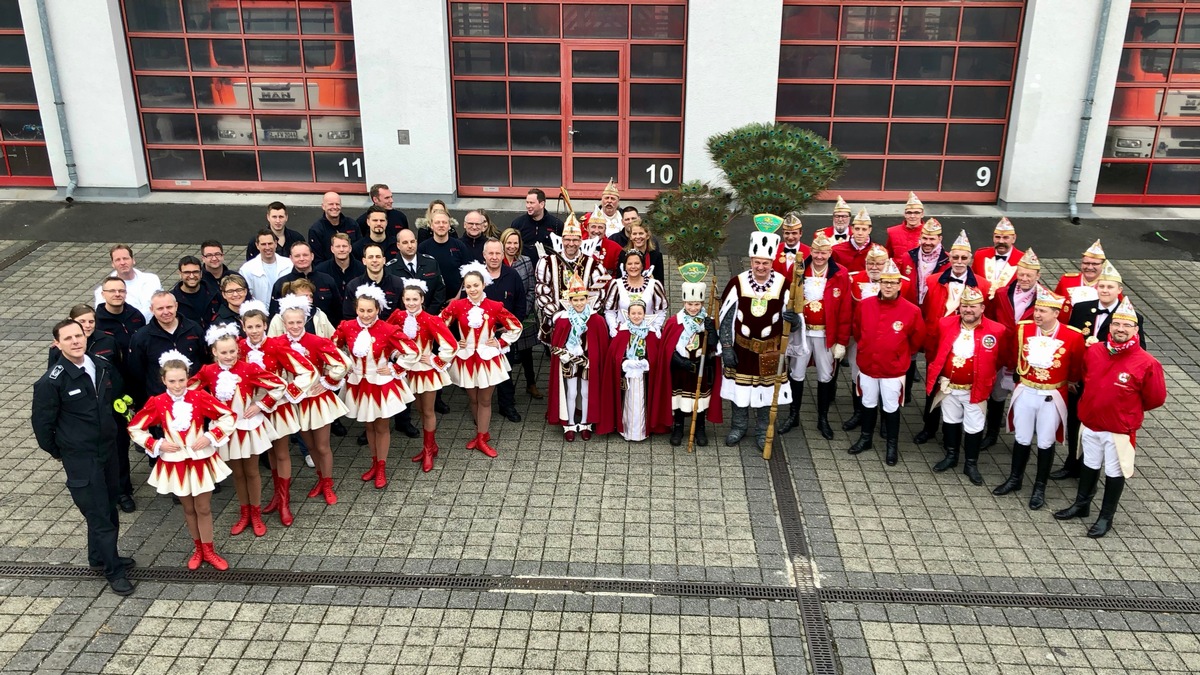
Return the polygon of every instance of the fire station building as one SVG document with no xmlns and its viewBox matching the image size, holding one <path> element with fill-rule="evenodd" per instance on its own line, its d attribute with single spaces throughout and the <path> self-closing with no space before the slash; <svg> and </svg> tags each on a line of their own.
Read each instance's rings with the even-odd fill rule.
<svg viewBox="0 0 1200 675">
<path fill-rule="evenodd" d="M 826 136 L 850 161 L 833 189 L 853 201 L 895 201 L 916 190 L 926 202 L 998 204 L 1013 210 L 1055 208 L 1075 196 L 1079 204 L 1200 204 L 1200 0 L 490 0 L 0 0 L 0 187 L 67 189 L 71 157 L 79 196 L 135 197 L 158 191 L 263 192 L 365 192 L 369 183 L 386 182 L 406 201 L 453 197 L 522 197 L 530 186 L 594 197 L 611 177 L 629 199 L 647 198 L 682 181 L 716 177 L 705 147 L 709 136 L 749 122 L 784 121 Z"/>
</svg>

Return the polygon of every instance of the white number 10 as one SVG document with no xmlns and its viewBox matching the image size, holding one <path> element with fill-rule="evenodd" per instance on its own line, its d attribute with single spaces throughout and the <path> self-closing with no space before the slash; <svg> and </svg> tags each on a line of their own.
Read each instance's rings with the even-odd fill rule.
<svg viewBox="0 0 1200 675">
<path fill-rule="evenodd" d="M 673 166 L 669 164 L 658 165 L 652 164 L 647 167 L 646 171 L 649 177 L 649 183 L 652 185 L 656 183 L 656 177 L 658 183 L 666 185 L 673 183 Z"/>
</svg>

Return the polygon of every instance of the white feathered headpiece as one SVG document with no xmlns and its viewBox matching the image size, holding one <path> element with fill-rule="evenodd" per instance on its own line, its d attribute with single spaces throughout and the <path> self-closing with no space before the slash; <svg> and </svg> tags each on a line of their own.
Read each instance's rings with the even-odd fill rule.
<svg viewBox="0 0 1200 675">
<path fill-rule="evenodd" d="M 171 361 L 181 361 L 190 369 L 192 364 L 190 360 L 180 352 L 177 350 L 168 350 L 160 355 L 158 362 L 161 367 L 165 366 L 165 364 Z"/>
<path fill-rule="evenodd" d="M 383 290 L 376 286 L 368 284 L 364 284 L 356 290 L 356 298 L 361 298 L 365 297 L 373 299 L 378 303 L 380 309 L 388 309 L 389 305 Z"/>
<path fill-rule="evenodd" d="M 307 318 L 311 314 L 312 304 L 312 300 L 309 296 L 296 294 L 290 294 L 278 300 L 280 314 L 286 311 L 297 309 L 302 310 Z"/>
<path fill-rule="evenodd" d="M 407 278 L 404 282 L 404 289 L 412 288 L 419 289 L 424 294 L 428 294 L 428 286 L 426 282 L 422 280 L 413 278 Z"/>
<path fill-rule="evenodd" d="M 461 266 L 459 269 L 461 277 L 465 278 L 468 273 L 475 272 L 479 274 L 485 287 L 492 283 L 492 278 L 485 264 L 477 261 L 475 261 Z"/>
<path fill-rule="evenodd" d="M 236 324 L 232 323 L 227 323 L 210 326 L 205 333 L 205 340 L 208 345 L 212 346 L 219 340 L 227 336 L 236 338 L 240 336 L 239 330 Z"/>
<path fill-rule="evenodd" d="M 249 311 L 257 310 L 268 316 L 269 312 L 267 306 L 262 301 L 256 300 L 248 300 L 243 303 L 239 309 L 239 316 L 245 316 Z"/>
</svg>

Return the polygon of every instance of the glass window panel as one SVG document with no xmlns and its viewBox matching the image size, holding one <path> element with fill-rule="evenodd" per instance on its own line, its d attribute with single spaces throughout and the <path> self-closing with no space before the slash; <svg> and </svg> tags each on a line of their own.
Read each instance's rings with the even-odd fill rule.
<svg viewBox="0 0 1200 675">
<path fill-rule="evenodd" d="M 896 48 L 891 46 L 851 46 L 840 48 L 840 55 L 838 63 L 838 77 L 850 79 L 892 79 L 895 63 Z"/>
<path fill-rule="evenodd" d="M 508 160 L 508 156 L 459 155 L 459 184 L 466 185 L 492 187 L 505 187 L 510 186 Z"/>
<path fill-rule="evenodd" d="M 451 28 L 453 36 L 487 36 L 504 37 L 504 16 L 502 3 L 476 3 L 456 2 L 451 4 Z"/>
<path fill-rule="evenodd" d="M 682 84 L 630 84 L 630 116 L 666 116 L 677 117 L 682 115 Z"/>
<path fill-rule="evenodd" d="M 843 11 L 843 20 L 841 35 L 843 39 L 852 40 L 895 40 L 897 36 L 899 11 L 899 7 L 845 7 Z"/>
<path fill-rule="evenodd" d="M 514 185 L 562 185 L 562 157 L 528 156 L 512 156 L 512 180 Z"/>
<path fill-rule="evenodd" d="M 838 31 L 838 6 L 784 6 L 783 15 L 782 40 L 832 40 L 837 39 Z"/>
<path fill-rule="evenodd" d="M 496 150 L 508 150 L 508 132 L 506 119 L 490 119 L 458 118 L 457 123 L 458 134 L 457 141 L 459 149 Z"/>
<path fill-rule="evenodd" d="M 1140 9 L 1131 10 L 1126 30 L 1125 42 L 1147 42 L 1170 43 L 1175 41 L 1180 18 L 1178 10 Z"/>
<path fill-rule="evenodd" d="M 136 76 L 139 106 L 146 108 L 155 108 L 172 107 L 189 108 L 194 107 L 191 85 L 188 77 Z M 12 88 L 7 80 L 17 74 L 0 74 L 0 95 L 5 103 L 26 102 L 12 100 Z M 26 73 L 23 77 L 28 79 L 30 96 L 32 97 L 33 88 L 32 77 Z"/>
<path fill-rule="evenodd" d="M 264 181 L 295 182 L 312 182 L 312 160 L 309 152 L 260 151 L 258 156 L 262 179 Z"/>
<path fill-rule="evenodd" d="M 918 123 L 893 123 L 891 129 L 888 150 L 889 154 L 930 154 L 941 155 L 946 135 L 946 125 L 942 124 Z"/>
<path fill-rule="evenodd" d="M 1200 49 L 1177 49 L 1171 75 L 1173 79 L 1182 76 L 1191 76 L 1200 75 Z M 1189 77 L 1189 81 L 1195 81 L 1196 77 Z"/>
<path fill-rule="evenodd" d="M 499 43 L 453 43 L 453 72 L 457 75 L 504 75 L 505 69 L 504 45 Z"/>
<path fill-rule="evenodd" d="M 1108 127 L 1104 157 L 1129 158 L 1150 158 L 1154 142 L 1156 128 L 1151 126 L 1125 126 L 1116 125 Z"/>
<path fill-rule="evenodd" d="M 604 184 L 618 175 L 618 159 L 614 157 L 572 157 L 573 182 L 580 183 L 589 183 Z"/>
<path fill-rule="evenodd" d="M 255 151 L 237 151 L 207 150 L 203 152 L 205 167 L 206 179 L 212 181 L 258 181 L 256 155 Z"/>
<path fill-rule="evenodd" d="M 15 176 L 51 176 L 51 169 L 46 146 L 42 145 L 24 146 L 11 146 L 5 146 L 8 163 L 9 174 Z"/>
<path fill-rule="evenodd" d="M 147 143 L 178 144 L 197 144 L 199 140 L 195 115 L 189 114 L 145 113 L 143 117 L 143 127 Z"/>
<path fill-rule="evenodd" d="M 456 81 L 454 85 L 455 89 L 455 112 L 482 113 L 498 113 L 503 114 L 507 112 L 505 83 L 501 81 Z"/>
<path fill-rule="evenodd" d="M 203 180 L 203 172 L 199 150 L 160 149 L 150 148 L 148 152 L 151 177 L 158 180 Z"/>
<path fill-rule="evenodd" d="M 887 164 L 884 189 L 896 191 L 919 190 L 936 190 L 939 186 L 942 162 L 938 160 L 889 160 Z"/>
<path fill-rule="evenodd" d="M 1007 117 L 1009 93 L 1010 87 L 1006 86 L 989 86 L 973 87 L 955 86 L 950 117 L 961 118 L 971 118 L 1002 119 Z"/>
<path fill-rule="evenodd" d="M 16 140 L 33 141 L 44 140 L 44 129 L 41 123 L 39 110 L 30 110 L 4 109 L 0 111 L 0 137 L 6 140 Z"/>
<path fill-rule="evenodd" d="M 29 57 L 24 35 L 2 35 L 0 39 L 0 67 L 10 67 L 21 68 L 30 66 Z"/>
<path fill-rule="evenodd" d="M 302 0 L 300 4 L 300 11 L 301 33 L 306 34 L 353 35 L 353 21 L 350 3 L 335 5 L 320 1 L 315 2 Z"/>
<path fill-rule="evenodd" d="M 253 108 L 268 110 L 302 110 L 306 109 L 305 100 L 305 82 L 301 79 L 293 79 L 277 78 L 267 79 L 255 78 L 250 81 L 251 90 L 250 97 Z"/>
<path fill-rule="evenodd" d="M 276 33 L 295 34 L 297 30 L 297 21 L 296 6 L 295 2 L 283 1 L 262 0 L 251 3 L 243 3 L 242 10 L 243 33 Z"/>
<path fill-rule="evenodd" d="M 900 47 L 898 61 L 896 78 L 908 80 L 948 80 L 952 77 L 954 61 L 954 47 Z"/>
<path fill-rule="evenodd" d="M 896 85 L 892 107 L 892 116 L 897 117 L 946 117 L 949 106 L 951 86 L 921 85 Z"/>
<path fill-rule="evenodd" d="M 309 78 L 307 82 L 309 108 L 315 110 L 359 110 L 359 90 L 356 78 Z"/>
<path fill-rule="evenodd" d="M 1174 127 L 1164 126 L 1159 129 L 1158 138 L 1154 148 L 1154 158 L 1200 158 L 1200 127 Z M 1200 183 L 1196 183 L 1193 187 L 1200 192 Z"/>
<path fill-rule="evenodd" d="M 1200 43 L 1200 9 L 1195 10 L 1188 10 L 1184 12 L 1183 28 L 1180 34 L 1179 42 L 1184 43 Z"/>
<path fill-rule="evenodd" d="M 185 44 L 183 38 L 131 38 L 130 42 L 133 60 L 134 68 L 141 70 L 188 70 Z"/>
<path fill-rule="evenodd" d="M 995 42 L 1016 42 L 1019 36 L 1021 9 L 1016 7 L 1007 8 L 1001 7 L 968 7 L 964 9 L 960 39 L 962 41 Z"/>
<path fill-rule="evenodd" d="M 509 76 L 559 76 L 561 64 L 560 46 L 556 44 L 510 44 L 508 48 L 509 60 Z"/>
<path fill-rule="evenodd" d="M 0 73 L 0 103 L 7 104 L 36 104 L 37 100 L 32 73 L 18 73 Z"/>
<path fill-rule="evenodd" d="M 311 144 L 318 147 L 355 146 L 362 146 L 361 120 L 358 116 L 348 115 L 324 115 L 311 117 Z"/>
<path fill-rule="evenodd" d="M 661 190 L 679 186 L 680 177 L 679 158 L 672 158 L 637 157 L 629 159 L 629 189 L 646 189 Z"/>
<path fill-rule="evenodd" d="M 562 152 L 562 128 L 560 120 L 521 120 L 515 119 L 510 121 L 511 129 L 511 146 L 513 150 L 554 152 Z"/>
<path fill-rule="evenodd" d="M 639 45 L 635 44 L 630 47 L 630 77 L 635 78 L 683 78 L 683 45 Z"/>
<path fill-rule="evenodd" d="M 1156 164 L 1151 167 L 1149 184 L 1147 194 L 1196 195 L 1198 186 L 1200 186 L 1200 165 L 1194 164 Z"/>
<path fill-rule="evenodd" d="M 857 189 L 866 190 L 880 190 L 882 185 L 884 160 L 849 158 L 843 173 L 834 183 L 832 187 L 843 190 Z"/>
<path fill-rule="evenodd" d="M 196 96 L 196 107 L 203 108 L 250 108 L 250 97 L 248 93 L 247 80 L 243 78 L 228 78 L 194 77 Z M 192 107 L 190 103 L 188 105 L 162 106 L 158 107 Z"/>
<path fill-rule="evenodd" d="M 778 89 L 776 117 L 806 116 L 829 116 L 831 112 L 833 93 L 833 86 L 820 84 L 780 84 Z"/>
<path fill-rule="evenodd" d="M 254 145 L 255 126 L 250 115 L 228 115 L 203 114 L 198 115 L 201 141 L 206 144 L 245 145 Z"/>
<path fill-rule="evenodd" d="M 835 105 L 835 116 L 842 117 L 887 117 L 890 106 L 891 90 L 891 85 L 840 85 L 837 89 Z"/>
<path fill-rule="evenodd" d="M 620 52 L 611 50 L 595 51 L 576 50 L 572 52 L 571 58 L 572 66 L 572 76 L 577 77 L 620 77 Z"/>
<path fill-rule="evenodd" d="M 228 4 L 215 7 L 211 0 L 184 0 L 183 4 L 187 30 L 191 32 L 205 32 L 236 33 L 241 32 L 240 15 L 236 7 Z"/>
<path fill-rule="evenodd" d="M 1013 73 L 1013 68 L 1015 49 L 1008 47 L 961 47 L 959 49 L 955 79 L 960 80 L 1011 80 Z"/>
<path fill-rule="evenodd" d="M 619 114 L 619 83 L 588 83 L 574 82 L 572 86 L 572 113 L 576 115 L 599 115 L 610 116 Z"/>
<path fill-rule="evenodd" d="M 127 26 L 130 32 L 180 32 L 182 28 L 182 18 L 180 14 L 180 7 L 177 0 L 126 0 L 123 4 L 125 9 Z"/>
<path fill-rule="evenodd" d="M 887 123 L 835 122 L 833 126 L 833 137 L 831 141 L 840 152 L 853 154 L 884 154 L 886 150 L 887 134 Z"/>
<path fill-rule="evenodd" d="M 513 37 L 559 37 L 559 10 L 558 5 L 523 3 L 508 4 L 508 36 Z"/>
<path fill-rule="evenodd" d="M 597 121 L 577 121 L 572 126 L 574 133 L 571 142 L 573 150 L 579 152 L 618 152 L 619 127 L 617 122 Z"/>
<path fill-rule="evenodd" d="M 681 122 L 630 122 L 630 152 L 637 153 L 663 153 L 676 154 L 681 152 Z"/>
<path fill-rule="evenodd" d="M 677 5 L 633 5 L 632 10 L 632 39 L 656 39 L 679 40 L 684 39 L 685 7 Z"/>
<path fill-rule="evenodd" d="M 1142 194 L 1145 190 L 1150 166 L 1148 164 L 1132 163 L 1102 163 L 1098 175 L 1097 194 Z"/>
<path fill-rule="evenodd" d="M 1118 82 L 1151 82 L 1158 83 L 1165 82 L 1170 65 L 1172 54 L 1171 49 L 1133 49 L 1125 48 L 1122 53 L 1120 66 L 1118 72 Z"/>
<path fill-rule="evenodd" d="M 801 129 L 810 131 L 818 135 L 827 140 L 830 135 L 830 124 L 826 122 L 802 122 L 787 122 L 791 125 Z"/>
<path fill-rule="evenodd" d="M 299 70 L 301 66 L 300 51 L 300 44 L 298 40 L 252 40 L 246 40 L 247 63 L 251 69 L 270 70 Z"/>
<path fill-rule="evenodd" d="M 1004 124 L 951 124 L 948 136 L 946 154 L 951 155 L 984 155 L 997 156 L 1002 153 L 1004 129 Z"/>
<path fill-rule="evenodd" d="M 947 192 L 995 192 L 998 186 L 999 161 L 948 160 L 944 162 L 941 189 Z"/>
<path fill-rule="evenodd" d="M 355 53 L 353 41 L 348 40 L 326 41 L 305 40 L 303 44 L 305 68 L 310 71 L 319 71 L 353 73 L 355 69 Z"/>
<path fill-rule="evenodd" d="M 342 151 L 343 152 L 317 152 L 313 153 L 314 168 L 317 182 L 356 182 L 361 183 L 366 171 L 363 153 Z"/>
<path fill-rule="evenodd" d="M 556 82 L 510 82 L 509 87 L 511 112 L 522 114 L 549 114 L 556 115 L 560 113 L 560 84 Z"/>
<path fill-rule="evenodd" d="M 188 39 L 188 45 L 192 69 L 199 71 L 226 70 L 245 70 L 245 62 L 242 41 L 237 39 Z"/>
<path fill-rule="evenodd" d="M 959 15 L 959 9 L 947 7 L 904 7 L 900 39 L 910 41 L 952 41 L 956 39 L 958 31 Z"/>
<path fill-rule="evenodd" d="M 822 78 L 829 79 L 833 78 L 836 53 L 836 47 L 831 45 L 781 45 L 779 78 Z"/>
<path fill-rule="evenodd" d="M 18 0 L 0 0 L 0 29 L 23 29 Z"/>
<path fill-rule="evenodd" d="M 1115 89 L 1112 109 L 1110 117 L 1115 120 L 1152 120 L 1157 119 L 1163 98 L 1163 90 L 1158 88 L 1131 88 L 1121 87 Z M 1168 96 L 1168 105 L 1164 111 L 1164 115 L 1170 116 L 1172 110 L 1182 110 L 1188 103 L 1187 92 L 1180 92 L 1172 91 Z M 1193 101 L 1191 107 L 1196 115 Z"/>
<path fill-rule="evenodd" d="M 582 38 L 610 38 L 625 39 L 629 37 L 629 5 L 565 5 L 563 9 L 563 37 Z"/>
<path fill-rule="evenodd" d="M 1170 89 L 1166 95 L 1166 101 L 1163 107 L 1163 117 L 1169 119 L 1200 119 L 1200 89 L 1190 89 L 1186 90 Z M 1157 93 L 1161 96 L 1161 90 L 1148 90 Z M 1118 92 L 1130 90 L 1117 89 Z"/>
</svg>

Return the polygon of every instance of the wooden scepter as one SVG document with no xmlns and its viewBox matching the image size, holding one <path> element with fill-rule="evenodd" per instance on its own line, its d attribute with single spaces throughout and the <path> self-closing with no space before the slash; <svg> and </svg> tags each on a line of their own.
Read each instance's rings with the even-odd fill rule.
<svg viewBox="0 0 1200 675">
<path fill-rule="evenodd" d="M 560 194 L 563 201 L 569 213 L 574 213 L 573 207 L 570 201 L 569 195 L 565 186 L 560 186 Z"/>
<path fill-rule="evenodd" d="M 704 329 L 700 343 L 700 356 L 699 367 L 697 371 L 697 380 L 693 398 L 693 408 L 689 433 L 687 451 L 689 453 L 693 452 L 695 435 L 698 416 L 698 405 L 700 397 L 707 353 L 707 337 L 708 331 Z M 711 289 L 709 301 L 708 318 L 713 317 L 717 292 L 715 270 L 711 282 Z"/>
<path fill-rule="evenodd" d="M 782 314 L 789 309 L 794 312 L 799 311 L 798 295 L 799 279 L 803 277 L 804 264 L 802 258 L 797 258 L 793 264 L 793 273 L 789 293 L 789 304 L 784 306 L 781 316 L 781 320 L 785 326 L 780 343 L 779 356 L 772 400 L 768 420 L 767 435 L 763 450 L 763 460 L 770 460 L 772 451 L 778 408 L 778 400 L 783 379 L 786 360 L 785 352 L 792 332 L 791 324 L 782 320 Z"/>
</svg>

